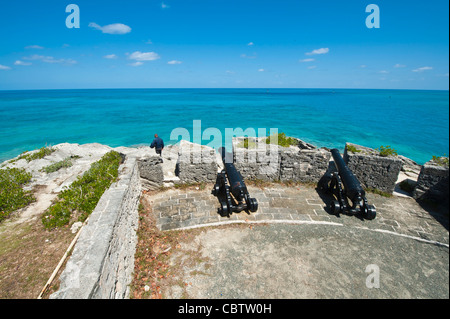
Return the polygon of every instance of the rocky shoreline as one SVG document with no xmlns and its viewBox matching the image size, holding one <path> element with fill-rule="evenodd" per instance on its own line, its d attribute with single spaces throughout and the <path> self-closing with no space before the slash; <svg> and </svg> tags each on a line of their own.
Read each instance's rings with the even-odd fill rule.
<svg viewBox="0 0 450 319">
<path fill-rule="evenodd" d="M 157 156 L 154 150 L 147 146 L 131 147 L 111 147 L 97 143 L 83 144 L 62 143 L 52 146 L 53 153 L 41 159 L 28 161 L 19 157 L 0 163 L 0 168 L 22 168 L 32 174 L 32 181 L 24 189 L 30 190 L 45 186 L 47 193 L 58 193 L 86 171 L 92 164 L 108 152 L 113 150 L 138 160 L 141 172 L 140 178 L 144 189 L 154 189 L 173 186 L 177 184 L 214 183 L 217 174 L 223 167 L 221 157 L 214 149 L 185 141 L 164 148 L 162 157 Z M 448 189 L 448 166 L 440 166 L 431 161 L 421 165 L 403 156 L 388 157 L 378 156 L 378 151 L 347 142 L 343 156 L 347 164 L 365 188 L 399 196 L 412 196 L 416 199 L 428 197 L 434 200 L 448 202 L 443 192 Z M 334 166 L 328 148 L 318 148 L 297 138 L 298 146 L 283 147 L 275 145 L 267 145 L 264 149 L 242 147 L 244 139 L 251 139 L 251 143 L 259 143 L 258 138 L 238 138 L 233 139 L 234 162 L 244 179 L 268 181 L 295 182 L 317 183 L 324 174 Z M 67 158 L 73 158 L 72 166 L 50 173 L 43 172 L 44 168 Z M 399 187 L 401 182 L 409 184 L 410 193 Z M 36 151 L 26 153 L 31 154 Z"/>
</svg>

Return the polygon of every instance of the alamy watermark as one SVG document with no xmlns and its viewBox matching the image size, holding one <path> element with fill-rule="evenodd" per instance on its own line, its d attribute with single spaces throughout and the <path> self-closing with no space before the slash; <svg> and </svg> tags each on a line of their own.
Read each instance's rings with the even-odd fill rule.
<svg viewBox="0 0 450 319">
<path fill-rule="evenodd" d="M 371 264 L 366 267 L 365 272 L 369 274 L 366 278 L 366 287 L 370 289 L 375 288 L 380 288 L 380 270 L 378 265 L 374 264 Z"/>
<path fill-rule="evenodd" d="M 66 18 L 65 23 L 67 28 L 71 29 L 73 28 L 77 29 L 80 28 L 80 7 L 76 4 L 70 4 L 66 6 L 65 12 L 70 14 Z M 374 28 L 380 28 L 380 10 L 378 5 L 374 4 L 370 4 L 366 6 L 365 11 L 366 13 L 370 13 L 366 18 L 365 23 L 367 28 L 371 29 Z"/>
<path fill-rule="evenodd" d="M 365 23 L 366 23 L 366 27 L 370 29 L 373 28 L 380 28 L 380 10 L 377 4 L 369 4 L 366 8 L 366 13 L 370 13 L 371 14 L 367 16 Z"/>
<path fill-rule="evenodd" d="M 255 162 L 262 163 L 278 163 L 278 128 L 256 128 L 246 128 L 245 130 L 241 128 L 225 128 L 224 135 L 220 129 L 213 127 L 209 127 L 203 130 L 201 124 L 201 120 L 194 120 L 192 132 L 185 128 L 179 127 L 173 129 L 170 135 L 170 140 L 183 140 L 192 143 L 191 147 L 186 147 L 183 151 L 192 153 L 192 163 L 201 163 L 206 160 L 202 155 L 202 145 L 213 149 L 217 151 L 223 146 L 227 153 L 233 153 L 241 142 L 240 149 L 245 150 L 250 150 L 256 156 L 249 156 L 245 157 L 245 161 L 249 163 Z M 233 156 L 225 158 L 226 162 L 233 162 Z M 266 141 L 267 136 L 270 136 L 270 145 Z"/>
<path fill-rule="evenodd" d="M 70 13 L 67 17 L 65 21 L 67 29 L 68 28 L 80 28 L 80 10 L 78 5 L 74 4 L 69 4 L 68 6 L 67 4 L 65 11 L 66 13 Z"/>
</svg>

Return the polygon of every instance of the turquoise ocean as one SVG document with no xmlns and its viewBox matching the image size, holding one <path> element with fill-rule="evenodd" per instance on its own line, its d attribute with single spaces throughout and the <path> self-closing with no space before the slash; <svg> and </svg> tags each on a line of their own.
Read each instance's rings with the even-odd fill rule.
<svg viewBox="0 0 450 319">
<path fill-rule="evenodd" d="M 65 142 L 82 144 L 95 142 L 112 146 L 132 146 L 150 144 L 155 133 L 159 134 L 167 144 L 176 143 L 170 137 L 172 130 L 178 127 L 186 128 L 193 136 L 193 120 L 201 120 L 201 129 L 218 128 L 224 136 L 225 128 L 257 129 L 262 128 L 272 128 L 316 145 L 343 150 L 346 141 L 373 148 L 389 145 L 399 153 L 423 165 L 434 156 L 449 155 L 449 91 L 377 90 L 327 89 L 91 89 L 79 90 L 0 91 L 0 162 L 14 157 L 25 151 Z M 204 140 L 202 144 L 208 144 L 210 140 Z"/>
</svg>

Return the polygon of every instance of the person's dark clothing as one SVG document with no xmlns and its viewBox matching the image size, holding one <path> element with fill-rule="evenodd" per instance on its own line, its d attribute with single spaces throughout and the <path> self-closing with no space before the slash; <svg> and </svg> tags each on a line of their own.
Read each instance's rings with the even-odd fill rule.
<svg viewBox="0 0 450 319">
<path fill-rule="evenodd" d="M 156 137 L 153 141 L 150 146 L 150 148 L 155 148 L 157 155 L 158 153 L 161 157 L 162 156 L 161 152 L 164 147 L 164 143 L 162 139 L 160 137 Z"/>
</svg>

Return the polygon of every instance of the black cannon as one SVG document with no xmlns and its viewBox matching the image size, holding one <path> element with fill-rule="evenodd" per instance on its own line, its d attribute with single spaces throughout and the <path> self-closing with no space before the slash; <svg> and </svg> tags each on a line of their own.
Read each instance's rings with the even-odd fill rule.
<svg viewBox="0 0 450 319">
<path fill-rule="evenodd" d="M 331 151 L 337 171 L 335 171 L 322 179 L 320 187 L 324 190 L 332 193 L 336 200 L 331 202 L 329 207 L 331 211 L 337 215 L 341 213 L 346 213 L 352 215 L 360 214 L 367 219 L 374 219 L 376 216 L 376 210 L 374 206 L 368 204 L 365 196 L 365 192 L 360 183 L 345 163 L 340 154 L 338 149 L 332 149 Z"/>
<path fill-rule="evenodd" d="M 234 212 L 238 213 L 244 210 L 252 212 L 256 212 L 258 208 L 258 204 L 256 198 L 251 198 L 241 175 L 232 162 L 232 154 L 226 152 L 225 148 L 221 147 L 218 152 L 221 153 L 224 169 L 217 175 L 217 179 L 212 191 L 213 195 L 218 197 L 220 204 L 219 212 L 221 216 L 229 216 Z"/>
</svg>

